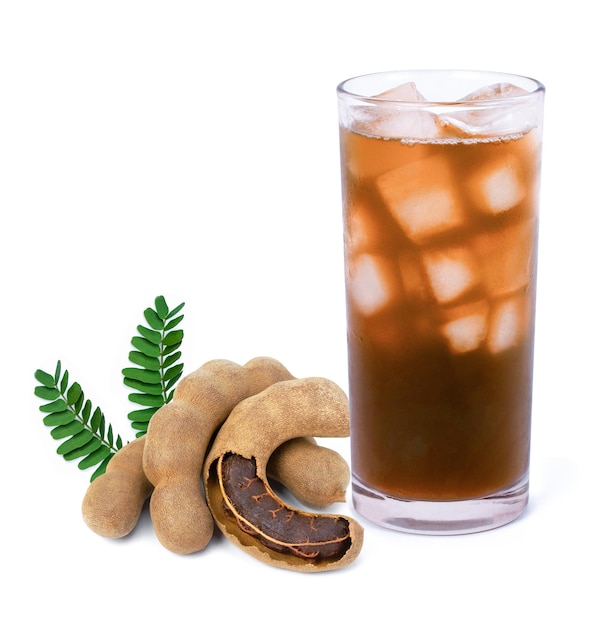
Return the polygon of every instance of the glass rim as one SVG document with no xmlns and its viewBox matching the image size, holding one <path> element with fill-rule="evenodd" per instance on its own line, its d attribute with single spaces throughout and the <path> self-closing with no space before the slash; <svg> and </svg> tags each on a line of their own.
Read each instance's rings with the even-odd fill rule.
<svg viewBox="0 0 601 626">
<path fill-rule="evenodd" d="M 338 84 L 336 90 L 339 98 L 356 100 L 365 104 L 373 104 L 408 105 L 412 107 L 464 106 L 493 107 L 502 103 L 526 101 L 534 97 L 545 93 L 545 86 L 538 80 L 528 76 L 514 73 L 499 71 L 448 69 L 406 69 L 368 73 L 348 78 Z M 421 75 L 433 77 L 437 75 L 449 77 L 454 75 L 474 78 L 488 76 L 492 79 L 498 79 L 496 83 L 505 82 L 515 84 L 521 87 L 525 85 L 531 86 L 531 90 L 524 94 L 512 94 L 499 97 L 480 99 L 461 98 L 457 99 L 439 99 L 420 101 L 402 99 L 377 95 L 366 95 L 350 88 L 352 84 L 371 79 L 401 77 L 406 77 L 405 82 L 411 82 L 410 77 L 416 78 Z"/>
</svg>

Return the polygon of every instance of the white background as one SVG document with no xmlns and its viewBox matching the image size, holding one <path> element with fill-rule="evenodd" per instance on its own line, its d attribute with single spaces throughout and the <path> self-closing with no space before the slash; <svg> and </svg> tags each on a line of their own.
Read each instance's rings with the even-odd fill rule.
<svg viewBox="0 0 601 626">
<path fill-rule="evenodd" d="M 599 87 L 597 23 L 584 0 L 561 3 L 514 1 L 490 4 L 466 0 L 403 3 L 396 1 L 219 2 L 49 1 L 7 0 L 0 5 L 0 89 L 1 323 L 3 342 L 1 567 L 7 577 L 0 591 L 1 623 L 138 624 L 329 622 L 439 624 L 555 623 L 600 624 L 598 593 L 599 535 L 599 259 Z M 262 353 L 280 359 L 296 376 L 325 375 L 346 388 L 336 84 L 349 76 L 378 70 L 448 67 L 499 70 L 535 76 L 547 86 L 536 372 L 530 506 L 524 518 L 502 529 L 465 537 L 421 537 L 381 530 L 365 522 L 365 545 L 357 562 L 341 571 L 314 575 L 289 572 L 258 563 L 218 536 L 203 553 L 184 557 L 167 552 L 156 540 L 147 514 L 130 538 L 113 542 L 96 536 L 83 524 L 79 508 L 90 476 L 58 456 L 33 394 L 35 369 L 52 371 L 58 358 L 122 436 L 132 438 L 126 414 L 132 409 L 121 375 L 141 312 L 163 293 L 172 307 L 185 300 L 183 359 L 188 373 L 213 357 L 243 362 Z M 332 443 L 348 456 L 348 440 Z M 354 514 L 349 502 L 333 510 Z"/>
</svg>

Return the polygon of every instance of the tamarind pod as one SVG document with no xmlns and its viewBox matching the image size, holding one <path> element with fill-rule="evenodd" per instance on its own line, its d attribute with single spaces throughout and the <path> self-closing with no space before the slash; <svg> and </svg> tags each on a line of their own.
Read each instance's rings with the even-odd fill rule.
<svg viewBox="0 0 601 626">
<path fill-rule="evenodd" d="M 152 485 L 148 480 L 142 469 L 142 459 L 145 443 L 145 435 L 130 442 L 116 452 L 107 465 L 105 473 L 97 477 L 88 487 L 82 503 L 82 513 L 84 521 L 91 530 L 105 538 L 118 538 L 128 535 L 136 526 L 143 506 L 152 491 Z"/>
<path fill-rule="evenodd" d="M 158 410 L 149 424 L 143 458 L 144 472 L 154 486 L 149 509 L 156 536 L 163 546 L 175 553 L 188 554 L 204 549 L 212 537 L 214 525 L 202 488 L 202 465 L 212 437 L 236 405 L 242 400 L 257 393 L 277 381 L 293 378 L 289 371 L 277 360 L 266 357 L 257 357 L 242 366 L 227 360 L 214 360 L 208 362 L 181 380 L 175 390 L 172 401 Z"/>
<path fill-rule="evenodd" d="M 301 437 L 345 437 L 349 435 L 348 399 L 340 387 L 325 378 L 305 378 L 278 382 L 259 393 L 240 402 L 233 410 L 217 434 L 205 461 L 203 473 L 207 502 L 217 525 L 230 541 L 254 557 L 276 567 L 309 572 L 317 572 L 341 568 L 356 560 L 363 542 L 363 529 L 353 518 L 340 515 L 309 513 L 288 506 L 273 493 L 267 478 L 267 464 L 274 450 L 286 441 Z"/>
<path fill-rule="evenodd" d="M 271 385 L 264 390 L 237 403 L 220 429 L 209 453 L 211 459 L 226 452 L 236 452 L 248 457 L 256 456 L 259 474 L 266 476 L 266 464 L 274 450 L 283 443 L 298 437 L 348 437 L 350 433 L 349 406 L 345 392 L 335 382 L 319 377 L 284 379 Z"/>
<path fill-rule="evenodd" d="M 350 481 L 350 469 L 345 459 L 336 451 L 318 444 L 313 437 L 299 437 L 283 443 L 270 455 L 267 466 L 267 477 L 275 480 L 285 486 L 299 502 L 312 508 L 323 509 L 334 503 L 346 501 L 346 489 Z"/>
</svg>

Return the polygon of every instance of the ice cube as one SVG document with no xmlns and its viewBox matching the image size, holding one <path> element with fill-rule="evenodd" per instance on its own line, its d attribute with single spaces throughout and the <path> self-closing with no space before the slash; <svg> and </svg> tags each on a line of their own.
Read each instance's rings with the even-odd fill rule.
<svg viewBox="0 0 601 626">
<path fill-rule="evenodd" d="M 411 162 L 384 174 L 377 179 L 376 184 L 382 198 L 390 212 L 406 235 L 416 243 L 422 243 L 434 236 L 439 235 L 457 227 L 462 223 L 463 212 L 457 197 L 455 183 L 448 160 L 441 156 L 431 156 L 420 160 Z"/>
<path fill-rule="evenodd" d="M 498 301 L 492 309 L 489 324 L 489 330 L 486 341 L 489 351 L 494 354 L 499 353 L 515 346 L 523 339 L 529 322 L 530 314 L 529 300 L 525 294 L 520 293 Z"/>
<path fill-rule="evenodd" d="M 374 218 L 373 210 L 361 200 L 351 199 L 346 207 L 345 242 L 345 246 L 346 254 L 350 256 L 358 254 L 365 251 L 370 247 L 376 247 L 379 241 L 378 226 L 378 220 Z"/>
<path fill-rule="evenodd" d="M 495 215 L 506 212 L 519 204 L 524 198 L 526 194 L 526 189 L 519 175 L 519 166 L 514 159 L 506 159 L 481 166 L 472 176 L 467 185 L 475 207 L 482 212 Z"/>
<path fill-rule="evenodd" d="M 533 278 L 535 269 L 534 247 L 536 238 L 537 221 L 533 219 L 509 225 L 497 230 L 482 233 L 474 237 L 471 241 L 472 249 L 479 262 L 480 269 L 485 290 L 492 297 L 504 296 L 526 287 Z"/>
<path fill-rule="evenodd" d="M 388 269 L 383 259 L 374 255 L 366 254 L 360 254 L 356 258 L 348 260 L 347 287 L 353 304 L 360 313 L 367 316 L 377 313 L 388 303 L 392 292 L 390 285 Z"/>
<path fill-rule="evenodd" d="M 420 254 L 413 250 L 408 248 L 402 248 L 399 252 L 399 267 L 400 279 L 403 295 L 405 300 L 416 303 L 426 302 L 431 300 L 431 292 L 427 275 L 424 269 L 423 262 Z"/>
<path fill-rule="evenodd" d="M 450 303 L 463 295 L 477 284 L 478 270 L 473 256 L 468 249 L 459 247 L 436 249 L 424 252 L 423 261 L 432 291 L 437 301 L 442 304 Z"/>
<path fill-rule="evenodd" d="M 413 82 L 407 82 L 380 93 L 373 97 L 382 100 L 390 100 L 404 102 L 426 102 L 426 98 L 419 92 L 415 83 Z"/>
<path fill-rule="evenodd" d="M 487 302 L 483 300 L 479 300 L 468 304 L 453 308 L 445 313 L 447 321 L 441 326 L 441 332 L 446 339 L 450 348 L 457 353 L 464 353 L 472 351 L 480 347 L 485 339 L 487 331 L 487 318 L 489 306 Z"/>
<path fill-rule="evenodd" d="M 392 114 L 389 113 L 379 118 L 375 132 L 373 134 L 377 136 L 405 140 L 409 142 L 436 138 L 440 136 L 439 126 L 434 115 L 426 110 L 408 108 L 405 110 L 401 109 Z"/>
<path fill-rule="evenodd" d="M 530 129 L 532 116 L 532 103 L 527 99 L 520 100 L 520 97 L 529 94 L 526 90 L 508 83 L 498 83 L 493 85 L 486 86 L 469 94 L 457 101 L 457 105 L 439 118 L 442 125 L 454 130 L 458 136 L 469 136 L 488 137 L 526 132 Z M 480 104 L 463 106 L 468 102 Z"/>
<path fill-rule="evenodd" d="M 378 103 L 366 112 L 360 128 L 362 132 L 375 136 L 409 140 L 418 140 L 431 139 L 440 136 L 440 131 L 436 116 L 428 110 L 426 99 L 418 91 L 414 82 L 408 82 L 373 96 Z M 424 103 L 424 106 L 416 106 L 416 103 Z"/>
<path fill-rule="evenodd" d="M 391 354 L 398 353 L 405 349 L 408 338 L 408 330 L 406 326 L 399 321 L 398 316 L 386 311 L 380 315 L 373 317 L 363 317 L 361 321 L 355 320 L 353 326 L 352 337 L 362 343 L 364 347 L 367 341 L 370 345 L 377 346 L 379 351 Z"/>
<path fill-rule="evenodd" d="M 505 82 L 501 82 L 485 86 L 474 91 L 461 99 L 464 101 L 469 101 L 492 100 L 502 98 L 509 98 L 519 96 L 527 95 L 529 92 L 516 85 Z"/>
</svg>

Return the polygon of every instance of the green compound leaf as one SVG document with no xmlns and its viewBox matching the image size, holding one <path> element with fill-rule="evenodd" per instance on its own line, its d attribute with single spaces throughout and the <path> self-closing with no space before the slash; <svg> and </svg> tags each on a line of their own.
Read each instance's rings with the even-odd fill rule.
<svg viewBox="0 0 601 626">
<path fill-rule="evenodd" d="M 129 353 L 129 360 L 135 367 L 128 367 L 123 369 L 124 384 L 139 393 L 128 394 L 129 401 L 146 408 L 131 411 L 128 415 L 132 428 L 136 431 L 136 438 L 146 434 L 149 421 L 157 410 L 172 400 L 173 394 L 173 387 L 182 375 L 184 365 L 180 362 L 181 354 L 180 348 L 184 335 L 183 330 L 176 328 L 184 318 L 180 313 L 185 303 L 181 303 L 171 311 L 163 295 L 154 300 L 155 308 L 146 308 L 143 314 L 148 326 L 138 325 L 136 329 L 138 334 L 132 338 L 131 343 L 135 349 Z"/>
<path fill-rule="evenodd" d="M 46 402 L 39 407 L 41 412 L 45 414 L 42 423 L 51 428 L 50 435 L 56 441 L 63 440 L 57 448 L 57 453 L 67 460 L 81 459 L 78 466 L 81 470 L 96 467 L 90 480 L 92 481 L 104 472 L 109 460 L 123 445 L 121 438 L 114 439 L 112 426 L 108 425 L 108 435 L 105 439 L 105 418 L 100 408 L 92 409 L 92 403 L 86 399 L 80 384 L 76 382 L 69 385 L 69 370 L 62 370 L 61 362 L 58 360 L 54 376 L 42 370 L 36 370 L 34 377 L 41 386 L 36 386 L 34 390 L 35 395 Z"/>
<path fill-rule="evenodd" d="M 43 422 L 50 430 L 51 438 L 61 442 L 56 452 L 67 461 L 79 460 L 78 468 L 82 470 L 95 468 L 90 478 L 91 482 L 104 473 L 109 462 L 116 452 L 124 446 L 120 434 L 115 438 L 112 425 L 107 423 L 104 415 L 99 407 L 94 408 L 90 400 L 86 398 L 79 383 L 70 381 L 69 370 L 64 370 L 59 359 L 53 374 L 38 369 L 33 373 L 38 384 L 34 389 L 35 396 L 44 402 L 39 407 L 44 416 Z M 144 311 L 144 317 L 149 327 L 141 325 L 137 327 L 138 335 L 131 339 L 134 349 L 129 354 L 129 360 L 135 367 L 123 368 L 124 384 L 137 392 L 129 395 L 129 400 L 145 408 L 131 411 L 128 415 L 132 427 L 138 438 L 146 433 L 150 420 L 159 408 L 172 400 L 174 392 L 173 388 L 183 373 L 180 348 L 184 335 L 183 331 L 176 328 L 185 317 L 180 314 L 185 302 L 170 310 L 163 295 L 155 298 L 155 309 L 149 308 Z"/>
</svg>

